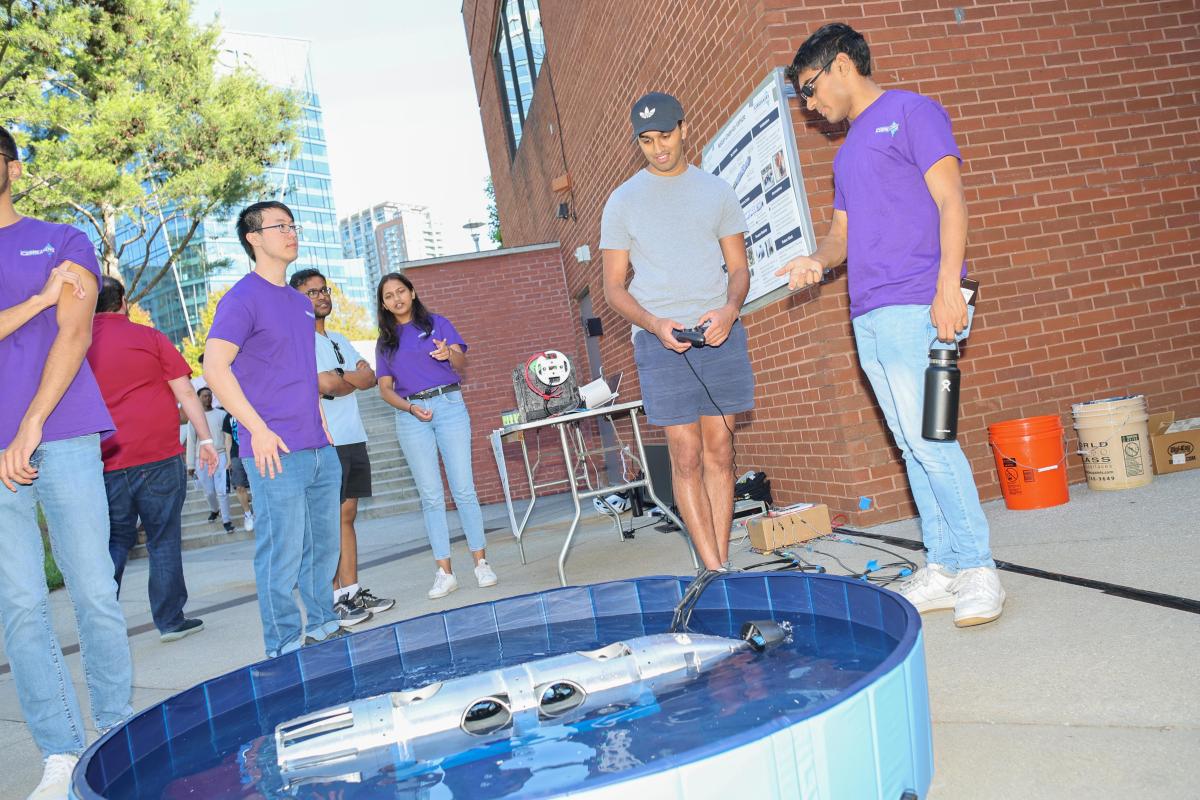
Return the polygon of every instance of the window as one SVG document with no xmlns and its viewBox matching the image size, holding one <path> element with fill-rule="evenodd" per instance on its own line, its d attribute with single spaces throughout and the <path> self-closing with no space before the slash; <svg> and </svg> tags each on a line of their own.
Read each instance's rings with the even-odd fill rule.
<svg viewBox="0 0 1200 800">
<path fill-rule="evenodd" d="M 506 107 L 510 147 L 514 152 L 519 145 L 533 95 L 534 86 L 545 52 L 544 39 L 540 19 L 539 0 L 503 0 L 502 14 L 498 27 L 494 56 L 503 103 Z"/>
</svg>

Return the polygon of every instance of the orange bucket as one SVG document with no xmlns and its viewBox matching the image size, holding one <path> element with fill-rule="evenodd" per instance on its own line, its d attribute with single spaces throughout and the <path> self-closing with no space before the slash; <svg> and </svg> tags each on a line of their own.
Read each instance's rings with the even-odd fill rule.
<svg viewBox="0 0 1200 800">
<path fill-rule="evenodd" d="M 995 423 L 988 427 L 989 441 L 995 457 L 1002 492 L 1007 508 L 1015 510 L 1026 510 L 1046 508 L 1064 504 L 1069 501 L 1063 428 L 1058 416 L 1048 415 Z"/>
</svg>

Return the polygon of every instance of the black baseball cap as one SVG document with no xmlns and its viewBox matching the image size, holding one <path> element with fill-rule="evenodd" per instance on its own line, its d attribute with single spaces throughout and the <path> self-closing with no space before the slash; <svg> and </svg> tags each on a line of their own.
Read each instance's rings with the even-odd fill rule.
<svg viewBox="0 0 1200 800">
<path fill-rule="evenodd" d="M 677 99 L 671 95 L 659 92 L 652 92 L 640 98 L 633 106 L 630 116 L 635 138 L 649 131 L 668 132 L 674 129 L 684 118 L 683 108 Z"/>
</svg>

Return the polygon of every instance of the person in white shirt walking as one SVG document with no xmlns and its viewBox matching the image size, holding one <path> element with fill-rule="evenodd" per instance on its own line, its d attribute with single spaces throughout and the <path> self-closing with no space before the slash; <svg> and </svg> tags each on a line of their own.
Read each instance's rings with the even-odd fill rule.
<svg viewBox="0 0 1200 800">
<path fill-rule="evenodd" d="M 224 436 L 207 437 L 203 444 L 210 444 L 217 450 L 218 460 L 216 471 L 210 473 L 205 469 L 196 470 L 197 438 L 196 427 L 189 422 L 187 436 L 187 462 L 190 475 L 194 476 L 210 507 L 209 522 L 215 521 L 219 516 L 226 534 L 235 531 L 232 524 L 227 489 L 227 477 L 228 455 L 225 448 Z M 210 431 L 220 431 L 226 412 L 222 409 L 213 407 L 213 393 L 207 386 L 197 392 L 205 411 L 205 415 Z"/>
</svg>

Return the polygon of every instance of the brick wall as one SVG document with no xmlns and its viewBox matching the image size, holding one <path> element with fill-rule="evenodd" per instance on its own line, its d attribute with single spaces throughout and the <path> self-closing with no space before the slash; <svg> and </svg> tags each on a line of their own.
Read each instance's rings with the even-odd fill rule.
<svg viewBox="0 0 1200 800">
<path fill-rule="evenodd" d="M 956 3 L 937 0 L 891 0 L 850 4 L 763 0 L 540 2 L 547 50 L 521 147 L 510 157 L 492 53 L 498 0 L 465 0 L 463 12 L 505 243 L 560 241 L 570 299 L 589 289 L 607 332 L 601 349 L 604 368 L 634 373 L 626 326 L 603 304 L 598 249 L 600 212 L 609 193 L 643 163 L 628 134 L 627 107 L 642 92 L 658 89 L 678 94 L 688 111 L 692 159 L 771 68 L 787 64 L 803 39 L 825 21 L 846 21 L 868 36 L 879 84 L 928 94 L 947 106 L 964 156 L 964 181 L 971 221 L 968 255 L 971 273 L 983 283 L 973 334 L 965 355 L 960 436 L 985 499 L 1000 495 L 985 428 L 990 422 L 1057 413 L 1070 431 L 1070 402 L 1144 392 L 1151 408 L 1200 416 L 1200 17 L 1194 3 L 1079 0 Z M 864 525 L 915 514 L 902 465 L 855 359 L 843 277 L 817 292 L 800 293 L 746 317 L 757 380 L 756 410 L 739 424 L 739 469 L 760 468 L 770 473 L 779 500 L 820 499 Z M 818 234 L 828 227 L 832 198 L 832 159 L 845 130 L 808 117 L 792 104 L 802 168 Z M 567 171 L 573 180 L 571 193 L 553 194 L 549 181 Z M 572 204 L 574 218 L 557 221 L 553 212 L 564 199 Z M 596 260 L 578 264 L 571 253 L 586 242 Z M 1072 481 L 1083 479 L 1079 459 L 1068 459 Z M 857 512 L 859 496 L 874 498 L 871 511 Z"/>
<path fill-rule="evenodd" d="M 570 354 L 576 330 L 565 288 L 563 267 L 558 246 L 551 244 L 516 252 L 498 251 L 409 263 L 404 269 L 428 309 L 450 319 L 468 344 L 468 363 L 462 386 L 472 423 L 472 459 L 477 493 L 484 504 L 503 500 L 498 474 L 488 435 L 500 425 L 501 413 L 516 407 L 511 370 L 541 348 L 559 349 Z M 519 444 L 506 445 L 513 497 L 528 497 Z M 541 477 L 563 473 L 561 451 L 557 437 L 543 436 Z M 531 460 L 539 453 L 530 441 Z"/>
</svg>

